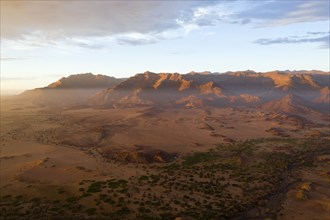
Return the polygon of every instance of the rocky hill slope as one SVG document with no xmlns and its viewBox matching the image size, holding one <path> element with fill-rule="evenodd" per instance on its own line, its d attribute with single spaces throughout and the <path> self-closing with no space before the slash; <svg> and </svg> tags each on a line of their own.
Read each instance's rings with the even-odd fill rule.
<svg viewBox="0 0 330 220">
<path fill-rule="evenodd" d="M 261 107 L 268 111 L 297 112 L 305 112 L 317 110 L 326 110 L 329 103 L 329 74 L 318 71 L 313 72 L 311 71 L 276 71 L 263 73 L 259 73 L 252 71 L 245 71 L 241 72 L 228 72 L 223 74 L 206 72 L 200 73 L 192 72 L 187 74 L 169 73 L 158 73 L 146 72 L 132 77 L 114 87 L 105 90 L 90 99 L 90 104 L 93 105 L 113 107 L 128 107 L 146 105 L 150 105 L 180 107 L 188 107 L 192 108 L 209 106 L 222 107 Z"/>
<path fill-rule="evenodd" d="M 103 75 L 95 75 L 91 73 L 86 73 L 82 74 L 71 75 L 67 77 L 64 77 L 57 81 L 45 87 L 26 91 L 18 96 L 19 99 L 37 104 L 46 105 L 61 105 L 59 106 L 74 104 L 79 103 L 83 103 L 87 98 L 96 94 L 104 89 L 114 86 L 124 81 L 124 79 L 119 79 Z"/>
</svg>

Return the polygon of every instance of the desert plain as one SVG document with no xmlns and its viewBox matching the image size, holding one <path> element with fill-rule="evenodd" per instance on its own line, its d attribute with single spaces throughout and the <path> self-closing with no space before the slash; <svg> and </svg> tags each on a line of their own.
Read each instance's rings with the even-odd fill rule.
<svg viewBox="0 0 330 220">
<path fill-rule="evenodd" d="M 198 105 L 172 106 L 135 103 L 127 105 L 127 100 L 119 105 L 95 105 L 89 100 L 84 104 L 80 103 L 63 105 L 36 102 L 23 94 L 23 99 L 15 96 L 1 96 L 1 169 L 0 184 L 1 200 L 0 205 L 1 219 L 265 219 L 296 220 L 309 219 L 322 220 L 329 219 L 330 211 L 330 169 L 329 112 L 312 110 L 292 111 L 302 109 L 290 103 L 280 103 L 283 111 L 271 111 L 267 105 L 240 106 L 234 105 L 215 106 L 206 104 L 202 106 Z M 125 81 L 114 88 L 111 92 L 126 85 Z"/>
</svg>

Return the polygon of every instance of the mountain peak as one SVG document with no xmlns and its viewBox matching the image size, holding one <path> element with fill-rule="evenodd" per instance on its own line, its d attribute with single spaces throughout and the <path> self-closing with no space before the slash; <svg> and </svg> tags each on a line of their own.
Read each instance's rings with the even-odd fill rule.
<svg viewBox="0 0 330 220">
<path fill-rule="evenodd" d="M 277 71 L 261 73 L 248 70 L 239 72 L 228 72 L 224 74 L 219 74 L 207 72 L 203 72 L 204 74 L 193 72 L 190 74 L 168 73 L 156 73 L 149 71 L 137 74 L 127 79 L 118 79 L 100 74 L 96 75 L 89 73 L 72 75 L 64 77 L 44 88 L 26 93 L 27 97 L 31 95 L 36 99 L 44 101 L 55 100 L 65 103 L 64 98 L 71 97 L 72 102 L 77 100 L 77 93 L 85 95 L 78 100 L 88 99 L 90 104 L 96 105 L 129 107 L 141 105 L 184 106 L 188 104 L 195 107 L 212 106 L 222 107 L 227 106 L 255 107 L 259 103 L 268 110 L 293 113 L 298 112 L 308 112 L 310 108 L 321 110 L 329 101 L 329 88 L 327 84 L 329 76 L 325 75 L 301 74 L 293 74 L 282 71 Z M 303 100 L 299 95 L 303 94 Z"/>
<path fill-rule="evenodd" d="M 325 95 L 329 95 L 330 93 L 330 88 L 328 87 L 323 87 L 325 88 L 321 89 L 321 93 Z"/>
<path fill-rule="evenodd" d="M 18 97 L 23 99 L 37 104 L 48 105 L 60 105 L 58 106 L 74 104 L 87 101 L 86 100 L 90 97 L 95 95 L 104 89 L 113 87 L 123 81 L 125 79 L 119 79 L 101 74 L 95 75 L 91 73 L 84 73 L 80 74 L 76 74 L 65 77 L 63 77 L 57 81 L 50 84 L 47 87 L 30 90 L 24 92 Z"/>
<path fill-rule="evenodd" d="M 299 101 L 299 105 L 302 101 L 302 99 L 298 96 L 293 94 L 289 94 L 287 95 L 281 99 L 281 102 L 286 103 L 291 103 L 289 104 L 298 103 Z"/>
<path fill-rule="evenodd" d="M 79 74 L 76 74 L 70 75 L 67 77 L 63 77 L 59 80 L 53 83 L 49 84 L 46 88 L 55 89 L 60 89 L 79 88 L 93 88 L 106 87 L 110 87 L 119 82 L 122 81 L 113 77 L 108 76 L 99 74 L 95 75 L 91 73 L 83 73 Z"/>
<path fill-rule="evenodd" d="M 209 71 L 198 72 L 192 71 L 187 74 L 194 75 L 198 74 L 201 75 L 208 75 L 213 73 Z"/>
<path fill-rule="evenodd" d="M 290 113 L 305 113 L 310 111 L 309 106 L 308 108 L 305 104 L 305 101 L 300 97 L 296 95 L 292 94 L 288 94 L 280 99 L 279 100 L 271 101 L 263 105 L 263 108 L 272 111 Z"/>
</svg>

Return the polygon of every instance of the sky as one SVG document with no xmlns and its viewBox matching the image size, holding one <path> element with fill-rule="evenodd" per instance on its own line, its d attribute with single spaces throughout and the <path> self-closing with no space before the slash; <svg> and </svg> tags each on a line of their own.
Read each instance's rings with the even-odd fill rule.
<svg viewBox="0 0 330 220">
<path fill-rule="evenodd" d="M 17 94 L 27 89 L 46 86 L 52 82 L 71 74 L 86 73 L 102 74 L 117 77 L 127 77 L 147 71 L 158 72 L 172 72 L 187 73 L 191 71 L 204 71 L 219 72 L 249 70 L 261 72 L 276 70 L 317 70 L 330 71 L 330 46 L 329 37 L 330 25 L 329 16 L 330 0 L 256 0 L 242 1 L 238 0 L 186 1 L 140 1 L 136 0 L 110 1 L 84 0 L 58 1 L 42 0 L 7 1 L 1 0 L 1 94 Z"/>
</svg>

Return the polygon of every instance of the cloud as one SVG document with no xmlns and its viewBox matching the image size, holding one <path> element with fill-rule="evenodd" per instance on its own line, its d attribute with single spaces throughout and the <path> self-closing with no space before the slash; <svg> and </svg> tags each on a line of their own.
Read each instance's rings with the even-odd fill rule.
<svg viewBox="0 0 330 220">
<path fill-rule="evenodd" d="M 308 22 L 323 21 L 328 21 L 329 19 L 330 2 L 325 0 L 312 0 L 314 1 L 306 0 L 293 1 L 277 0 L 269 0 L 265 1 L 257 1 L 249 7 L 247 4 L 247 8 L 240 11 L 234 13 L 232 17 L 236 19 L 241 20 L 241 23 L 248 23 L 252 22 L 261 26 L 275 26 L 286 25 L 296 23 Z M 250 21 L 248 22 L 242 22 L 244 21 Z"/>
<path fill-rule="evenodd" d="M 99 49 L 110 48 L 112 44 L 127 45 L 141 45 L 157 43 L 162 40 L 180 38 L 199 28 L 213 26 L 223 23 L 266 26 L 281 25 L 303 22 L 323 21 L 329 19 L 329 1 L 319 0 L 308 1 L 304 0 L 294 1 L 276 0 L 254 1 L 218 1 L 214 0 L 200 1 L 106 1 L 102 0 L 88 1 L 32 1 L 17 0 L 13 1 L 1 1 L 1 37 L 5 42 L 14 41 L 19 49 L 31 49 L 41 47 L 57 47 L 60 43 L 90 49 Z"/>
<path fill-rule="evenodd" d="M 121 45 L 139 45 L 152 44 L 162 40 L 162 36 L 161 38 L 160 34 L 155 33 L 153 34 L 151 34 L 133 33 L 128 34 L 118 35 L 115 38 L 116 42 Z"/>
<path fill-rule="evenodd" d="M 100 49 L 109 48 L 108 44 L 103 43 L 107 41 L 106 38 L 98 37 L 75 37 L 71 38 L 67 37 L 64 41 L 65 43 L 70 45 L 77 46 L 83 48 L 95 50 L 96 49 Z"/>
<path fill-rule="evenodd" d="M 329 34 L 323 36 L 317 37 L 312 36 L 314 34 L 310 34 L 311 32 L 306 32 L 309 33 L 311 36 L 295 36 L 280 38 L 268 39 L 264 38 L 256 40 L 254 43 L 262 45 L 282 44 L 292 44 L 311 43 L 318 43 L 322 45 L 319 47 L 325 49 L 330 48 L 330 34 L 328 33 Z M 322 32 L 317 32 L 319 33 L 321 33 Z M 314 33 L 316 33 L 316 32 L 312 32 Z M 323 32 L 326 33 L 328 32 Z"/>
<path fill-rule="evenodd" d="M 330 32 L 307 32 L 307 34 L 312 35 L 321 35 L 330 34 Z"/>
<path fill-rule="evenodd" d="M 200 7 L 215 4 L 215 1 L 128 1 L 29 1 L 1 1 L 1 37 L 7 39 L 15 40 L 19 39 L 23 40 L 32 41 L 31 36 L 39 38 L 43 37 L 42 41 L 56 41 L 60 39 L 80 37 L 101 37 L 132 33 L 160 33 L 168 30 L 181 28 L 181 24 L 176 21 L 182 17 L 189 18 L 193 17 L 194 9 Z M 203 22 L 199 20 L 201 26 L 208 25 L 207 21 Z M 81 46 L 87 46 L 83 42 Z"/>
</svg>

